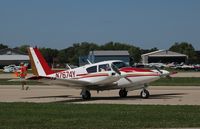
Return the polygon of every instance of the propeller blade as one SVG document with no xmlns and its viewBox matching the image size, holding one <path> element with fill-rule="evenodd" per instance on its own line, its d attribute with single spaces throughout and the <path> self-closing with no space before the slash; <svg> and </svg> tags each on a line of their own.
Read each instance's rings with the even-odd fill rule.
<svg viewBox="0 0 200 129">
<path fill-rule="evenodd" d="M 125 79 L 131 83 L 133 83 L 133 81 L 127 77 L 124 77 Z"/>
<path fill-rule="evenodd" d="M 162 76 L 163 73 L 158 67 L 154 66 L 154 67 Z"/>
<path fill-rule="evenodd" d="M 114 64 L 111 64 L 112 69 L 118 74 L 121 75 L 121 73 L 118 69 Z"/>
<path fill-rule="evenodd" d="M 120 75 L 120 78 L 124 78 L 131 83 L 133 83 L 133 81 L 128 78 L 126 73 L 123 72 L 122 74 L 117 67 L 118 66 L 116 66 L 113 64 L 111 64 L 112 69 L 119 75 Z"/>
<path fill-rule="evenodd" d="M 166 78 L 171 79 L 173 77 L 171 75 L 177 74 L 179 72 L 170 72 L 166 77 Z"/>
</svg>

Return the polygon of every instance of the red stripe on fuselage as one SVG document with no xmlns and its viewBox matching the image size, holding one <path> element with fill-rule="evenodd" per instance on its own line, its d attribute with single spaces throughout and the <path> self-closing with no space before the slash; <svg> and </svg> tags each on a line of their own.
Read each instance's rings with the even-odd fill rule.
<svg viewBox="0 0 200 129">
<path fill-rule="evenodd" d="M 160 75 L 148 69 L 135 68 L 129 67 L 123 67 L 125 68 L 121 68 L 120 71 L 125 72 L 130 74 L 128 75 L 126 76 L 128 77 L 136 77 L 151 76 L 158 76 Z M 142 74 L 137 74 L 140 73 Z"/>
<path fill-rule="evenodd" d="M 153 72 L 151 70 L 147 69 L 135 68 L 129 67 L 125 67 L 118 70 L 128 73 L 129 72 Z"/>
<path fill-rule="evenodd" d="M 79 78 L 84 78 L 97 77 L 106 76 L 110 76 L 107 74 L 87 74 L 82 76 Z M 77 75 L 76 74 L 76 76 L 77 76 Z M 79 76 L 80 76 L 80 75 L 79 74 Z"/>
<path fill-rule="evenodd" d="M 75 76 L 84 76 L 89 74 L 78 74 Z"/>
<path fill-rule="evenodd" d="M 157 74 L 148 74 L 150 75 L 146 74 L 148 75 L 129 75 L 126 77 L 138 77 L 151 76 L 160 76 Z"/>
<path fill-rule="evenodd" d="M 47 63 L 40 52 L 37 48 L 33 48 L 33 49 L 41 64 L 43 69 L 44 69 L 44 70 L 46 74 L 46 75 L 53 74 L 54 73 L 48 65 Z"/>
</svg>

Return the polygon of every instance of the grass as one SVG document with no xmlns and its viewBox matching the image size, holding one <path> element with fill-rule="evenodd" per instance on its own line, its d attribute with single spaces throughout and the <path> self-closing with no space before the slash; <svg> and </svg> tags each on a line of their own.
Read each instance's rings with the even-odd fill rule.
<svg viewBox="0 0 200 129">
<path fill-rule="evenodd" d="M 200 78 L 198 77 L 176 77 L 172 78 L 168 79 L 170 78 L 162 78 L 158 80 L 151 83 L 150 84 L 150 85 L 157 86 L 200 86 Z"/>
<path fill-rule="evenodd" d="M 164 68 L 164 70 L 166 70 L 170 72 L 199 72 L 199 69 L 194 70 L 196 69 L 180 69 L 168 68 Z"/>
<path fill-rule="evenodd" d="M 148 128 L 160 128 L 193 127 L 200 127 L 200 106 L 168 106 L 148 105 L 150 106 L 144 105 L 100 105 L 102 104 L 94 105 L 96 104 L 91 105 L 75 104 L 53 103 L 44 104 L 26 103 L 0 103 L 0 128 L 12 128 L 16 129 L 23 128 L 38 128 L 43 129 L 47 128 L 72 129 L 117 129 Z"/>
</svg>

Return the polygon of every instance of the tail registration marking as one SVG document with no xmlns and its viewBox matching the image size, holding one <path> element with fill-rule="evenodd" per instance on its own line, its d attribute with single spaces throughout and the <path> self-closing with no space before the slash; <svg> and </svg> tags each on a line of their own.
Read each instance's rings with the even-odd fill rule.
<svg viewBox="0 0 200 129">
<path fill-rule="evenodd" d="M 71 78 L 75 77 L 75 71 L 62 71 L 64 72 L 60 72 L 56 73 L 56 78 Z"/>
</svg>

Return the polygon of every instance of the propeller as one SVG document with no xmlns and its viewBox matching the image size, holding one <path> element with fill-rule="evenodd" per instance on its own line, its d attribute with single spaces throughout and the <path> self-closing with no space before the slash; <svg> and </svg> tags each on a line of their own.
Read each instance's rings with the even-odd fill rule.
<svg viewBox="0 0 200 129">
<path fill-rule="evenodd" d="M 158 67 L 154 66 L 155 69 L 159 72 L 161 77 L 165 77 L 169 79 L 171 79 L 171 76 L 169 75 L 171 75 L 169 71 L 165 70 L 160 70 Z"/>
<path fill-rule="evenodd" d="M 129 78 L 125 77 L 128 75 L 123 73 L 123 76 L 122 74 L 119 70 L 117 66 L 112 63 L 111 66 L 113 70 L 114 71 L 121 77 L 119 78 L 124 78 L 130 82 L 132 83 L 132 82 Z"/>
<path fill-rule="evenodd" d="M 154 66 L 154 67 L 162 76 L 163 73 L 158 67 Z"/>
<path fill-rule="evenodd" d="M 112 69 L 119 75 L 121 75 L 121 73 L 117 67 L 118 66 L 116 66 L 113 64 L 111 64 Z"/>
</svg>

